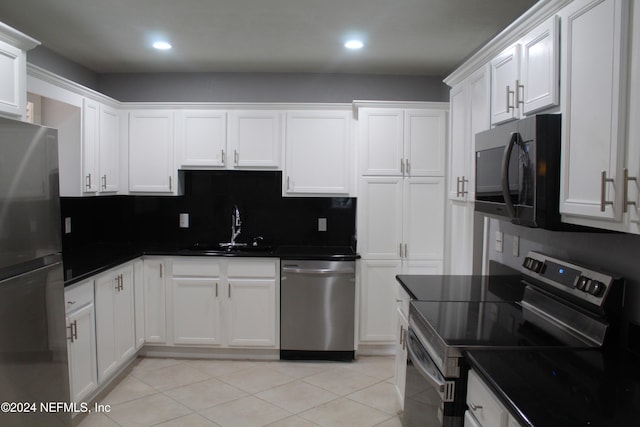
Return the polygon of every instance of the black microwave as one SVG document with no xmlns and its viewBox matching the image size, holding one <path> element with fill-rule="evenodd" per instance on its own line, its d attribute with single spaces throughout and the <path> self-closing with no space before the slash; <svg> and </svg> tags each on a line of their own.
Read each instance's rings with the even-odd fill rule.
<svg viewBox="0 0 640 427">
<path fill-rule="evenodd" d="M 502 124 L 492 129 L 475 134 L 475 166 L 476 174 L 475 211 L 501 218 L 523 226 L 551 229 L 562 229 L 559 209 L 561 130 L 561 114 L 541 114 Z"/>
</svg>

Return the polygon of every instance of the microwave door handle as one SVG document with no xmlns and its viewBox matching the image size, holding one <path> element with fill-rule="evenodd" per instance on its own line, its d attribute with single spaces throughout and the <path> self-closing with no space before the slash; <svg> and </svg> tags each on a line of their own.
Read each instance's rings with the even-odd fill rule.
<svg viewBox="0 0 640 427">
<path fill-rule="evenodd" d="M 515 208 L 511 199 L 510 193 L 509 170 L 511 154 L 515 145 L 518 144 L 521 138 L 519 132 L 512 132 L 511 138 L 504 151 L 502 163 L 502 192 L 509 217 L 513 219 L 516 217 Z"/>
</svg>

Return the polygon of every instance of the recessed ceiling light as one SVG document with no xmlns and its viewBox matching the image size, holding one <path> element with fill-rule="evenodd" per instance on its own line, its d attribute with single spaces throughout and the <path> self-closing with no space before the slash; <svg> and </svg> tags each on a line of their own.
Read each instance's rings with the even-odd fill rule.
<svg viewBox="0 0 640 427">
<path fill-rule="evenodd" d="M 344 45 L 346 48 L 354 50 L 361 49 L 364 45 L 362 41 L 358 40 L 348 40 Z"/>
<path fill-rule="evenodd" d="M 168 50 L 172 48 L 172 45 L 169 43 L 165 41 L 157 41 L 153 43 L 153 47 L 156 49 L 161 50 Z"/>
</svg>

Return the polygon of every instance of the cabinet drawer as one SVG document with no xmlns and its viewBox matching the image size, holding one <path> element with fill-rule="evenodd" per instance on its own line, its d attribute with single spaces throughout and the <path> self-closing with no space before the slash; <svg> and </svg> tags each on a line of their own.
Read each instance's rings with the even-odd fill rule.
<svg viewBox="0 0 640 427">
<path fill-rule="evenodd" d="M 173 276 L 192 276 L 215 277 L 219 277 L 221 274 L 221 267 L 220 262 L 214 259 L 208 259 L 179 260 L 173 262 Z"/>
<path fill-rule="evenodd" d="M 65 288 L 64 296 L 65 300 L 65 309 L 67 314 L 76 310 L 94 301 L 94 292 L 93 281 L 87 281 Z"/>
<path fill-rule="evenodd" d="M 470 369 L 468 379 L 467 397 L 466 399 L 469 410 L 482 426 L 488 426 L 505 427 L 508 419 L 508 412 L 493 393 L 472 369 Z"/>
<path fill-rule="evenodd" d="M 245 260 L 237 261 L 229 261 L 228 270 L 228 276 L 233 277 L 250 278 L 254 277 L 267 278 L 276 278 L 277 261 L 273 260 L 255 261 L 256 260 L 244 261 Z"/>
</svg>

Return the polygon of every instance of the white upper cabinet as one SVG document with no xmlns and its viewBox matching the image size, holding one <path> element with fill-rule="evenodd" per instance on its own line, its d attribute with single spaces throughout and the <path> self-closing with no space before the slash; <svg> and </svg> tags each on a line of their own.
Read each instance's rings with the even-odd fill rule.
<svg viewBox="0 0 640 427">
<path fill-rule="evenodd" d="M 179 153 L 180 167 L 191 168 L 247 169 L 278 169 L 280 165 L 282 140 L 283 113 L 275 110 L 231 110 L 227 111 L 201 109 L 203 110 L 179 110 L 176 114 L 176 142 Z"/>
<path fill-rule="evenodd" d="M 99 122 L 99 103 L 85 98 L 83 102 L 83 111 L 82 130 L 83 140 L 82 144 L 83 172 L 83 192 L 88 193 L 97 193 L 99 186 L 99 139 L 100 135 Z"/>
<path fill-rule="evenodd" d="M 139 110 L 130 112 L 129 117 L 129 192 L 172 193 L 176 191 L 175 179 L 176 169 L 174 165 L 174 112 L 161 110 Z"/>
<path fill-rule="evenodd" d="M 495 125 L 504 122 L 515 119 L 519 117 L 519 107 L 517 98 L 520 92 L 518 89 L 519 84 L 520 66 L 520 46 L 516 44 L 506 49 L 491 61 L 491 123 Z"/>
<path fill-rule="evenodd" d="M 311 111 L 288 111 L 286 121 L 286 141 L 284 191 L 284 195 L 341 195 L 345 196 L 350 193 L 351 133 L 351 111 L 332 110 L 328 111 Z"/>
<path fill-rule="evenodd" d="M 560 20 L 559 16 L 553 16 L 529 33 L 520 41 L 521 49 L 521 80 L 518 89 L 521 93 L 517 97 L 523 114 L 527 115 L 558 104 L 559 92 L 559 30 Z"/>
<path fill-rule="evenodd" d="M 282 141 L 283 137 L 283 121 L 284 115 L 281 111 L 261 110 L 244 111 L 229 111 L 228 116 L 228 148 L 230 156 L 230 162 L 234 168 L 278 169 L 280 165 Z"/>
<path fill-rule="evenodd" d="M 388 176 L 402 176 L 404 169 L 404 112 L 400 109 L 363 108 L 358 112 L 360 144 L 362 148 L 360 152 L 361 163 L 359 172 L 363 175 Z"/>
<path fill-rule="evenodd" d="M 119 189 L 119 115 L 118 111 L 105 105 L 101 104 L 99 111 L 99 152 L 100 192 L 117 192 Z"/>
<path fill-rule="evenodd" d="M 182 167 L 225 167 L 227 160 L 226 142 L 227 138 L 227 113 L 223 111 L 209 110 L 182 110 L 177 113 L 176 125 L 177 143 L 181 152 L 180 163 Z"/>
<path fill-rule="evenodd" d="M 447 133 L 447 112 L 443 110 L 424 110 L 416 109 L 404 111 L 404 136 L 405 176 L 414 177 L 445 176 L 445 156 Z"/>
<path fill-rule="evenodd" d="M 114 192 L 119 191 L 119 163 L 118 112 L 114 109 L 90 99 L 86 98 L 83 100 L 82 121 L 82 145 L 83 193 Z"/>
<path fill-rule="evenodd" d="M 26 114 L 26 98 L 27 94 L 26 83 L 26 51 L 31 49 L 40 44 L 38 41 L 0 22 L 0 114 L 14 118 L 23 119 Z"/>
<path fill-rule="evenodd" d="M 443 176 L 444 172 L 447 131 L 446 126 L 446 111 L 437 109 L 400 109 L 362 108 L 359 112 L 359 137 L 361 141 L 360 175 L 391 176 Z"/>
<path fill-rule="evenodd" d="M 450 119 L 449 168 L 448 173 L 449 179 L 448 198 L 452 200 L 465 201 L 473 201 L 475 192 L 475 134 L 490 128 L 490 73 L 488 65 L 479 69 L 462 82 L 450 90 Z"/>
<path fill-rule="evenodd" d="M 629 2 L 621 0 L 576 0 L 561 11 L 562 23 L 561 48 L 562 68 L 562 149 L 560 210 L 564 215 L 621 222 L 623 213 L 624 165 L 626 130 L 626 87 Z"/>
<path fill-rule="evenodd" d="M 507 48 L 491 61 L 491 121 L 493 125 L 515 119 L 558 105 L 559 79 L 559 20 L 558 16 L 553 16 L 532 30 L 516 43 Z"/>
</svg>

